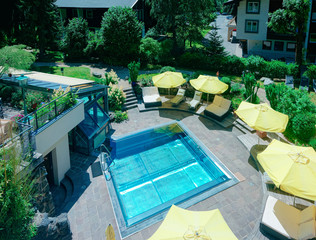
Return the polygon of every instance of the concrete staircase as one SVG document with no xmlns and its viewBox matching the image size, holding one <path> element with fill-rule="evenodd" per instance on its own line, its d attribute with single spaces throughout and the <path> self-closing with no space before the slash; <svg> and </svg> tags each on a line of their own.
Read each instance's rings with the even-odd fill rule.
<svg viewBox="0 0 316 240">
<path fill-rule="evenodd" d="M 131 88 L 127 88 L 123 89 L 124 94 L 125 92 L 126 97 L 126 101 L 124 105 L 123 106 L 123 110 L 128 110 L 134 108 L 138 107 L 137 106 L 137 102 L 138 103 L 137 99 L 132 88 L 130 87 Z"/>
</svg>

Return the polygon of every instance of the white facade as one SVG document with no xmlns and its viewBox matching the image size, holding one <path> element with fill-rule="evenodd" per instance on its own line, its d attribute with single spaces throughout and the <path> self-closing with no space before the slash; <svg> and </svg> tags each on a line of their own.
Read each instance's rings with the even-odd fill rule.
<svg viewBox="0 0 316 240">
<path fill-rule="evenodd" d="M 84 120 L 84 104 L 82 101 L 80 104 L 69 111 L 62 116 L 60 115 L 57 119 L 52 121 L 48 126 L 42 129 L 39 129 L 35 136 L 36 148 L 36 152 L 40 153 L 44 156 L 51 152 L 52 152 L 52 158 L 54 177 L 54 184 L 59 185 L 65 174 L 70 168 L 70 158 L 68 138 L 68 133 L 82 121 Z"/>
</svg>

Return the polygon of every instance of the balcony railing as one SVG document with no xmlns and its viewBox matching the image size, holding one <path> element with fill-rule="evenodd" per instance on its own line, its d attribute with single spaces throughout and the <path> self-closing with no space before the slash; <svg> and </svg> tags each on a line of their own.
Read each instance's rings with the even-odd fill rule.
<svg viewBox="0 0 316 240">
<path fill-rule="evenodd" d="M 27 115 L 18 121 L 18 124 L 26 124 L 33 127 L 33 131 L 35 131 L 57 117 L 65 111 L 75 105 L 77 102 L 72 92 L 68 92 L 63 95 L 44 105 L 35 111 Z"/>
</svg>

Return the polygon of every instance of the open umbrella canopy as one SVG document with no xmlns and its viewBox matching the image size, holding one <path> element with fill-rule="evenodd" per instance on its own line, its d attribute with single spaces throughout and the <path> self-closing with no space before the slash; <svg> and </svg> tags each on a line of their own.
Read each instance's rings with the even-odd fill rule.
<svg viewBox="0 0 316 240">
<path fill-rule="evenodd" d="M 269 105 L 265 103 L 261 104 L 254 104 L 243 101 L 235 112 L 241 119 L 251 127 L 256 130 L 268 132 L 284 132 L 286 128 L 288 121 L 288 116 L 282 113 L 276 111 L 272 109 Z"/>
<path fill-rule="evenodd" d="M 111 224 L 109 224 L 107 228 L 105 233 L 106 235 L 106 240 L 115 240 L 115 233 L 113 228 Z"/>
<path fill-rule="evenodd" d="M 169 71 L 162 73 L 153 77 L 152 78 L 153 82 L 156 87 L 163 88 L 174 88 L 186 83 L 186 80 L 183 78 L 182 73 L 178 72 L 172 72 Z"/>
<path fill-rule="evenodd" d="M 311 147 L 301 147 L 283 143 L 277 140 L 273 140 L 269 145 L 262 153 L 258 154 L 258 159 L 261 165 L 270 177 L 277 187 L 280 187 L 280 189 L 299 197 L 312 200 L 316 200 L 316 151 Z"/>
<path fill-rule="evenodd" d="M 213 210 L 209 211 L 191 211 L 172 205 L 165 219 L 161 225 L 158 229 L 149 240 L 162 240 L 166 239 L 171 240 L 184 240 L 182 239 L 191 240 L 238 240 L 228 226 L 218 209 Z"/>
<path fill-rule="evenodd" d="M 190 80 L 190 83 L 196 90 L 201 91 L 205 93 L 216 94 L 220 94 L 224 92 L 228 89 L 228 85 L 222 82 L 217 78 L 219 77 L 208 76 L 204 75 L 200 75 L 197 79 Z"/>
</svg>

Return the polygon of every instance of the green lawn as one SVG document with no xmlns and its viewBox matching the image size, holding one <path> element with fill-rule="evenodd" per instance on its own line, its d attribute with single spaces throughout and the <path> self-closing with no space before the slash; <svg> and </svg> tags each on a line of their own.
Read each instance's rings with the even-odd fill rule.
<svg viewBox="0 0 316 240">
<path fill-rule="evenodd" d="M 96 77 L 92 76 L 90 72 L 90 69 L 86 67 L 64 67 L 64 76 L 72 77 L 77 78 L 91 80 L 95 81 Z M 60 68 L 60 67 L 53 66 L 55 67 L 43 66 L 39 66 L 41 67 L 32 67 L 31 71 L 32 70 L 47 73 L 58 75 L 62 75 Z"/>
</svg>

